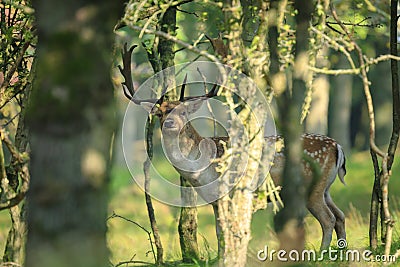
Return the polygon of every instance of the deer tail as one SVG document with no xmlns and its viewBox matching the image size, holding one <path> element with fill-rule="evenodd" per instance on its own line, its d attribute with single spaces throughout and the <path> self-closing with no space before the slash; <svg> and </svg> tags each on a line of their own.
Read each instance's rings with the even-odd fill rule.
<svg viewBox="0 0 400 267">
<path fill-rule="evenodd" d="M 346 169 L 345 165 L 346 161 L 344 153 L 342 148 L 338 143 L 337 146 L 337 173 L 341 182 L 345 185 L 346 185 L 345 180 L 344 182 L 344 177 L 346 174 Z"/>
</svg>

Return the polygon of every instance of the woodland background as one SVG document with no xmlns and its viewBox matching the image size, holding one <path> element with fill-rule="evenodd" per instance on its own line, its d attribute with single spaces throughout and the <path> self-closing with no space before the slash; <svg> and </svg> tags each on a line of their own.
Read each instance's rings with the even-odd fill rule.
<svg viewBox="0 0 400 267">
<path fill-rule="evenodd" d="M 121 62 L 120 51 L 125 43 L 139 45 L 132 54 L 133 78 L 136 88 L 158 70 L 173 64 L 210 59 L 210 55 L 249 74 L 271 99 L 279 132 L 285 133 L 285 123 L 280 116 L 280 98 L 273 89 L 274 75 L 281 72 L 287 75 L 296 59 L 296 18 L 299 14 L 295 7 L 305 8 L 310 5 L 312 10 L 306 49 L 310 56 L 311 79 L 305 81 L 299 98 L 290 104 L 298 110 L 294 123 L 300 125 L 297 130 L 325 134 L 335 139 L 343 146 L 347 159 L 346 187 L 336 182 L 331 189 L 333 201 L 345 212 L 349 249 L 371 249 L 377 254 L 396 254 L 400 248 L 399 223 L 394 223 L 389 247 L 379 237 L 385 237 L 387 225 L 378 226 L 376 239 L 371 241 L 370 229 L 371 197 L 375 179 L 385 179 L 381 159 L 371 162 L 371 129 L 374 133 L 373 143 L 382 151 L 393 150 L 393 135 L 399 134 L 394 114 L 399 108 L 392 79 L 393 65 L 397 65 L 397 38 L 390 29 L 391 11 L 397 11 L 397 2 L 360 0 L 354 1 L 309 1 L 296 3 L 289 1 L 134 1 L 127 3 L 120 1 L 70 1 L 2 1 L 0 5 L 0 80 L 1 180 L 0 245 L 4 248 L 3 266 L 16 266 L 128 266 L 156 263 L 206 265 L 216 257 L 216 241 L 211 207 L 199 207 L 196 211 L 198 219 L 198 252 L 181 263 L 183 256 L 177 230 L 182 210 L 153 200 L 159 238 L 154 236 L 154 227 L 149 220 L 143 191 L 134 183 L 123 159 L 119 129 L 127 103 L 122 93 L 122 78 L 117 67 Z M 280 246 L 274 228 L 272 207 L 254 214 L 251 224 L 251 236 L 248 248 L 248 264 L 253 263 L 254 255 L 266 245 L 275 249 Z M 395 156 L 389 184 L 390 221 L 396 222 L 399 215 L 400 164 Z M 154 120 L 154 165 L 169 179 L 179 181 L 179 177 L 162 157 L 157 141 L 159 124 Z M 309 215 L 305 217 L 306 248 L 318 249 L 321 234 L 317 222 Z M 375 126 L 371 128 L 370 109 L 366 100 L 366 83 L 373 102 Z M 271 49 L 274 30 L 278 34 L 275 50 Z M 276 10 L 276 24 L 271 22 L 271 10 Z M 139 155 L 144 154 L 132 143 L 132 150 Z M 24 200 L 30 183 L 27 208 Z M 107 75 L 112 64 L 112 80 Z M 111 162 L 110 143 L 114 145 Z M 174 38 L 165 38 L 160 31 Z M 134 175 L 143 175 L 139 168 Z M 388 218 L 382 209 L 381 218 Z M 135 142 L 143 142 L 144 135 Z M 234 44 L 241 39 L 241 45 Z"/>
</svg>

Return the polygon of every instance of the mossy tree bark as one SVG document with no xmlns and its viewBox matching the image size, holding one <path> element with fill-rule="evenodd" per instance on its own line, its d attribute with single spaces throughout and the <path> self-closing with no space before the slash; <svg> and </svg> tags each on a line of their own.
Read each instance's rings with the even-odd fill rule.
<svg viewBox="0 0 400 267">
<path fill-rule="evenodd" d="M 229 131 L 230 135 L 238 137 L 238 144 L 231 144 L 233 148 L 232 154 L 234 159 L 236 153 L 241 154 L 248 159 L 245 165 L 240 162 L 224 173 L 220 185 L 220 191 L 224 192 L 226 185 L 235 184 L 230 192 L 219 199 L 218 204 L 219 222 L 222 234 L 219 238 L 220 249 L 219 254 L 219 263 L 224 266 L 246 266 L 248 245 L 251 238 L 251 224 L 253 209 L 253 194 L 252 181 L 257 174 L 263 146 L 263 129 L 261 129 L 256 117 L 260 112 L 260 107 L 254 103 L 258 100 L 253 100 L 254 107 L 242 105 L 238 109 L 238 117 L 243 124 L 246 135 L 253 137 L 251 141 L 241 139 L 238 127 L 233 126 Z M 238 69 L 256 79 L 256 74 L 259 69 L 256 63 L 256 54 L 246 53 L 252 50 L 260 51 L 252 41 L 259 32 L 260 20 L 259 14 L 262 1 L 231 0 L 224 3 L 225 17 L 228 36 L 226 58 L 221 59 L 231 67 Z M 253 84 L 246 84 L 246 81 L 237 81 L 239 90 L 238 94 L 242 97 L 255 95 L 256 89 Z M 232 104 L 229 108 L 234 112 L 235 108 Z M 227 92 L 226 98 L 233 98 Z M 233 99 L 226 102 L 234 103 Z"/>
<path fill-rule="evenodd" d="M 0 163 L 1 176 L 0 209 L 9 209 L 11 224 L 4 250 L 3 262 L 12 262 L 16 264 L 23 264 L 23 254 L 27 231 L 24 198 L 29 186 L 28 139 L 28 130 L 25 123 L 25 108 L 28 102 L 32 86 L 32 80 L 34 76 L 34 60 L 31 56 L 36 44 L 36 32 L 34 28 L 34 15 L 29 1 L 18 0 L 0 7 L 0 33 L 1 37 L 0 62 L 0 140 L 5 146 L 0 145 L 0 152 L 1 156 Z M 21 158 L 26 158 L 26 161 L 21 162 Z"/>
<path fill-rule="evenodd" d="M 161 37 L 155 36 L 155 40 L 150 47 L 146 47 L 148 59 L 155 73 L 163 71 L 162 89 L 169 89 L 165 96 L 165 100 L 177 100 L 177 90 L 171 90 L 176 87 L 175 76 L 175 42 Z M 197 239 L 197 209 L 195 206 L 197 197 L 197 193 L 193 190 L 189 191 L 182 191 L 182 195 L 183 203 L 192 203 L 193 207 L 181 207 L 178 229 L 183 262 L 191 262 L 199 259 L 199 255 Z M 156 29 L 170 36 L 176 36 L 176 20 L 177 6 L 181 5 L 177 3 L 178 4 L 170 6 L 159 15 Z M 157 250 L 157 264 L 163 263 L 163 248 L 156 221 L 156 217 L 152 205 L 151 197 L 146 190 L 146 203 L 148 207 L 150 221 Z M 150 119 L 153 123 L 147 125 L 146 134 L 146 141 L 149 158 L 151 160 L 153 152 L 152 143 L 154 124 L 154 118 Z M 182 187 L 192 187 L 189 182 L 181 177 L 180 182 Z M 146 182 L 149 187 L 151 177 L 146 174 Z M 148 161 L 144 171 L 148 173 L 149 162 Z"/>
<path fill-rule="evenodd" d="M 113 27 L 122 13 L 123 1 L 96 1 L 92 0 L 52 1 L 35 0 L 33 4 L 37 20 L 37 28 L 39 35 L 37 50 L 37 76 L 27 117 L 31 132 L 31 143 L 32 153 L 31 166 L 32 182 L 28 197 L 28 220 L 29 228 L 26 252 L 26 267 L 40 266 L 75 266 L 90 267 L 109 266 L 106 242 L 106 225 L 111 142 L 116 120 L 114 116 L 113 89 L 110 78 L 111 52 L 113 41 Z"/>
<path fill-rule="evenodd" d="M 199 259 L 199 255 L 197 239 L 197 210 L 196 206 L 197 193 L 193 190 L 181 191 L 181 198 L 186 200 L 184 202 L 193 204 L 193 207 L 181 207 L 178 229 L 182 258 L 183 262 L 191 262 Z M 175 87 L 175 71 L 174 67 L 175 53 L 174 51 L 175 43 L 172 41 L 160 38 L 158 46 L 159 57 L 162 69 L 167 69 L 170 71 L 165 71 L 164 86 Z M 166 10 L 159 23 L 160 30 L 172 36 L 176 36 L 176 15 L 177 7 L 171 7 Z M 177 99 L 177 93 L 175 89 L 166 94 L 169 99 Z M 181 177 L 180 178 L 180 185 L 183 187 L 192 187 L 188 181 Z"/>
<path fill-rule="evenodd" d="M 181 190 L 181 197 L 185 199 L 186 203 L 190 203 L 194 207 L 181 207 L 178 228 L 179 237 L 182 256 L 182 260 L 185 262 L 192 262 L 193 259 L 198 260 L 199 258 L 199 252 L 197 238 L 197 229 L 198 225 L 197 220 L 197 208 L 195 207 L 197 200 L 197 194 L 192 187 L 191 191 Z M 181 179 L 181 186 L 186 187 L 191 186 L 182 176 Z"/>
</svg>

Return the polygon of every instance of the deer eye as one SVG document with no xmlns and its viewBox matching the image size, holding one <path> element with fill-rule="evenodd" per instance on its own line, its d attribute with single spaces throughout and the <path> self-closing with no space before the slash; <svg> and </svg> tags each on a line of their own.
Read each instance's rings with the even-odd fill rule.
<svg viewBox="0 0 400 267">
<path fill-rule="evenodd" d="M 182 111 L 181 114 L 182 116 L 186 116 L 186 111 Z"/>
</svg>

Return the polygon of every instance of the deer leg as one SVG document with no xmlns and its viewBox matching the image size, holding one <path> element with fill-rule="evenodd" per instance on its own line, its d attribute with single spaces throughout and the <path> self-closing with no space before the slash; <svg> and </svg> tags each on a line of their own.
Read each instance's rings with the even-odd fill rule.
<svg viewBox="0 0 400 267">
<path fill-rule="evenodd" d="M 328 206 L 331 211 L 334 215 L 336 219 L 335 226 L 335 231 L 338 239 L 346 239 L 345 222 L 345 216 L 343 212 L 336 206 L 331 197 L 328 190 L 325 193 L 325 199 Z"/>
<path fill-rule="evenodd" d="M 316 199 L 310 198 L 308 202 L 307 207 L 310 212 L 319 222 L 321 226 L 323 234 L 320 250 L 329 248 L 332 238 L 332 234 L 335 224 L 336 220 L 334 215 L 326 204 L 322 194 L 316 202 Z"/>
<path fill-rule="evenodd" d="M 215 218 L 216 232 L 218 248 L 218 257 L 220 260 L 223 256 L 223 251 L 224 247 L 223 244 L 224 240 L 223 239 L 223 235 L 219 218 L 218 205 L 218 203 L 213 203 L 212 205 L 214 213 Z"/>
</svg>

